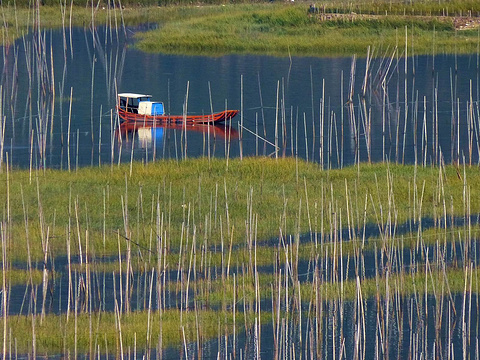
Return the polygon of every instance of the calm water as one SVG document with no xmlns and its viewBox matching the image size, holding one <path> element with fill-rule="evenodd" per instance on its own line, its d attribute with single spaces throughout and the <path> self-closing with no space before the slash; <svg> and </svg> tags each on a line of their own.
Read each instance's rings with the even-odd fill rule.
<svg viewBox="0 0 480 360">
<path fill-rule="evenodd" d="M 366 92 L 362 91 L 366 69 L 365 59 L 249 56 L 233 55 L 215 58 L 150 54 L 139 52 L 130 46 L 133 30 L 127 29 L 127 39 L 123 33 L 100 28 L 94 33 L 80 29 L 65 32 L 65 47 L 62 31 L 47 32 L 40 37 L 31 36 L 4 50 L 5 63 L 2 70 L 4 129 L 3 159 L 7 155 L 15 166 L 44 166 L 56 168 L 93 165 L 137 159 L 208 156 L 272 155 L 278 144 L 278 155 L 296 155 L 334 167 L 351 164 L 357 161 L 380 161 L 384 159 L 402 162 L 435 162 L 442 156 L 447 162 L 466 156 L 466 160 L 478 161 L 478 56 L 409 56 L 405 75 L 405 59 L 390 52 L 373 59 L 368 69 Z M 188 113 L 199 114 L 231 108 L 242 110 L 227 128 L 215 129 L 216 136 L 208 137 L 208 130 L 186 131 L 168 129 L 118 136 L 114 110 L 116 89 L 120 92 L 150 93 L 155 100 L 163 101 L 169 114 L 181 113 L 185 102 Z"/>
</svg>

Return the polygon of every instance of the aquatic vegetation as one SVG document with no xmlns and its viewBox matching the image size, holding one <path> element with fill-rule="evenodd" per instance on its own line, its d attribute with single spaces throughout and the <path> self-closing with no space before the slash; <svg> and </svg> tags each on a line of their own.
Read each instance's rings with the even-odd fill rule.
<svg viewBox="0 0 480 360">
<path fill-rule="evenodd" d="M 338 13 L 378 14 L 407 15 L 413 15 L 420 16 L 424 15 L 437 16 L 454 16 L 469 15 L 476 16 L 480 11 L 480 7 L 477 2 L 470 0 L 459 0 L 449 1 L 448 4 L 436 1 L 426 0 L 415 2 L 407 2 L 403 3 L 379 1 L 356 3 L 340 0 L 335 0 L 322 4 L 322 8 L 325 12 Z"/>
<path fill-rule="evenodd" d="M 284 235 L 299 232 L 328 232 L 333 230 L 328 208 L 337 207 L 347 219 L 347 211 L 357 215 L 349 220 L 352 227 L 361 228 L 366 224 L 383 224 L 386 220 L 384 211 L 395 211 L 397 225 L 411 218 L 439 216 L 466 216 L 464 188 L 468 186 L 472 199 L 477 195 L 478 189 L 467 185 L 477 183 L 478 173 L 472 168 L 464 168 L 464 179 L 460 178 L 456 166 L 448 166 L 439 170 L 394 164 L 379 164 L 324 171 L 315 164 L 293 159 L 230 159 L 227 168 L 225 160 L 213 159 L 186 160 L 181 162 L 167 161 L 148 164 L 135 164 L 131 171 L 129 166 L 93 168 L 83 168 L 74 173 L 52 170 L 36 172 L 34 181 L 27 170 L 17 170 L 9 173 L 10 193 L 0 193 L 0 199 L 11 204 L 12 223 L 11 232 L 17 240 L 10 244 L 11 259 L 25 258 L 26 254 L 19 250 L 29 245 L 34 259 L 42 259 L 44 252 L 40 240 L 49 235 L 49 247 L 57 256 L 66 255 L 69 242 L 72 255 L 82 251 L 79 244 L 93 256 L 115 255 L 126 250 L 127 244 L 155 253 L 156 235 L 164 234 L 167 248 L 177 250 L 183 238 L 194 237 L 197 242 L 215 246 L 246 243 L 250 231 L 255 231 L 257 238 L 265 239 L 278 237 L 279 228 Z M 472 214 L 480 211 L 478 203 L 472 202 L 469 210 Z M 442 214 L 435 215 L 443 201 L 448 203 Z M 246 215 L 253 224 L 245 223 Z M 0 175 L 5 182 L 6 172 Z M 440 175 L 445 181 L 438 183 Z"/>
<path fill-rule="evenodd" d="M 30 284 L 34 285 L 38 285 L 42 283 L 43 271 L 37 269 L 33 269 L 30 271 L 21 269 L 11 268 L 6 271 L 6 278 L 8 286 L 23 285 Z M 4 285 L 3 284 L 3 277 L 0 277 L 0 286 Z M 54 276 L 50 271 L 47 276 Z"/>
<path fill-rule="evenodd" d="M 321 323 L 333 321 L 324 307 L 333 304 L 350 308 L 368 301 L 401 304 L 403 298 L 445 300 L 453 307 L 456 300 L 478 293 L 477 271 L 474 267 L 478 226 L 474 220 L 479 212 L 477 181 L 479 175 L 476 167 L 447 165 L 425 167 L 393 164 L 359 164 L 341 169 L 322 170 L 319 165 L 294 158 L 249 158 L 225 160 L 202 158 L 179 161 L 164 161 L 92 168 L 80 168 L 74 172 L 45 169 L 38 171 L 8 169 L 0 174 L 1 180 L 9 186 L 0 195 L 9 210 L 8 226 L 16 241 L 3 237 L 3 248 L 9 261 L 26 261 L 24 249 L 29 248 L 33 261 L 55 262 L 55 279 L 43 272 L 42 285 L 26 286 L 26 311 L 7 319 L 9 342 L 15 342 L 21 353 L 120 353 L 130 346 L 147 353 L 160 341 L 163 347 L 181 347 L 193 341 L 197 346 L 222 334 L 234 338 L 241 333 L 254 334 L 260 342 L 259 326 L 270 324 L 276 329 L 287 320 L 299 331 L 305 320 Z M 51 306 L 61 308 L 61 315 L 54 315 L 47 311 Z M 318 342 L 323 336 L 319 328 L 311 334 Z M 33 310 L 32 299 L 39 297 L 38 312 Z M 412 300 L 418 308 L 424 306 L 420 300 Z M 55 290 L 58 282 L 65 291 Z M 49 297 L 45 289 L 55 291 Z M 6 290 L 14 283 L 7 281 Z"/>
<path fill-rule="evenodd" d="M 199 340 L 203 342 L 217 335 L 219 325 L 228 333 L 233 333 L 233 313 L 198 309 L 190 311 L 173 310 L 132 312 L 128 314 L 121 314 L 109 312 L 75 313 L 58 315 L 50 314 L 43 317 L 32 315 L 23 315 L 12 317 L 9 323 L 10 337 L 15 343 L 15 353 L 20 354 L 32 353 L 43 354 L 61 354 L 66 348 L 71 355 L 84 353 L 92 356 L 109 354 L 118 357 L 135 349 L 144 350 L 149 346 L 174 347 Z M 239 313 L 236 320 L 239 332 L 244 323 L 243 315 Z M 4 337 L 3 328 L 0 328 L 0 336 Z"/>
<path fill-rule="evenodd" d="M 194 54 L 259 53 L 278 55 L 301 55 L 342 56 L 354 54 L 365 55 L 369 46 L 381 53 L 386 49 L 397 46 L 401 48 L 405 46 L 405 32 L 408 32 L 408 41 L 414 45 L 414 53 L 419 54 L 432 53 L 433 44 L 437 53 L 476 53 L 478 40 L 475 32 L 456 33 L 452 18 L 429 18 L 409 16 L 359 15 L 308 17 L 304 6 L 258 6 L 244 6 L 228 7 L 223 14 L 213 10 L 211 14 L 185 18 L 166 22 L 158 29 L 138 34 L 139 42 L 137 46 L 144 51 L 175 53 L 183 52 Z M 324 7 L 323 13 L 330 12 Z"/>
<path fill-rule="evenodd" d="M 36 16 L 43 29 L 108 24 L 117 28 L 148 23 L 157 25 L 155 29 L 137 33 L 137 48 L 150 52 L 177 53 L 215 56 L 230 53 L 250 53 L 280 55 L 337 56 L 366 55 L 368 47 L 375 48 L 378 54 L 396 46 L 402 49 L 405 45 L 405 32 L 415 54 L 448 53 L 476 53 L 478 46 L 478 35 L 475 27 L 460 31 L 456 31 L 463 18 L 479 12 L 478 3 L 465 1 L 454 1 L 445 6 L 431 1 L 412 4 L 394 4 L 388 2 L 357 4 L 341 2 L 321 5 L 321 16 L 309 16 L 305 4 L 232 4 L 193 6 L 172 6 L 158 7 L 149 1 L 140 7 L 136 1 L 133 7 L 124 8 L 110 3 L 93 9 L 77 4 L 71 8 L 68 4 L 61 6 L 47 5 L 41 6 L 37 15 L 20 3 L 2 8 L 5 26 L 4 37 L 7 41 L 19 38 L 32 29 L 31 20 Z"/>
</svg>

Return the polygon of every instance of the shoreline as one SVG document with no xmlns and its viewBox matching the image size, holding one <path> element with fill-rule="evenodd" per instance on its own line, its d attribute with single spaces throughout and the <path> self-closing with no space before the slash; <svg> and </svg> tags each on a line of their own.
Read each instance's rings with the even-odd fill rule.
<svg viewBox="0 0 480 360">
<path fill-rule="evenodd" d="M 95 8 L 40 6 L 38 14 L 31 14 L 32 10 L 7 8 L 2 9 L 7 26 L 4 30 L 4 45 L 21 37 L 39 23 L 42 29 L 98 26 L 105 25 L 117 28 L 152 23 L 160 25 L 155 29 L 139 32 L 134 35 L 136 48 L 145 52 L 186 55 L 218 56 L 232 54 L 249 54 L 283 56 L 348 57 L 353 55 L 362 56 L 384 56 L 395 49 L 401 54 L 407 50 L 409 55 L 438 54 L 478 54 L 480 46 L 480 16 L 472 16 L 477 10 L 451 12 L 447 15 L 420 15 L 404 9 L 405 15 L 398 15 L 399 10 L 379 14 L 384 8 L 372 9 L 364 8 L 358 13 L 347 8 L 322 7 L 321 11 L 316 7 L 314 13 L 308 10 L 310 6 L 306 3 L 270 3 L 227 5 L 125 7 L 121 8 L 99 7 Z"/>
</svg>

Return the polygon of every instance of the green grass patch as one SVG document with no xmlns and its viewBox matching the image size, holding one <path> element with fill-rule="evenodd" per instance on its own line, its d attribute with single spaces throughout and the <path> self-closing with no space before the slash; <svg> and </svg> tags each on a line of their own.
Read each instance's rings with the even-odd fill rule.
<svg viewBox="0 0 480 360">
<path fill-rule="evenodd" d="M 5 277 L 6 275 L 6 281 L 9 286 L 28 284 L 38 285 L 42 283 L 43 277 L 43 272 L 34 268 L 31 272 L 27 270 L 11 268 L 6 271 Z M 3 272 L 4 271 L 0 270 L 0 287 L 3 286 Z M 48 274 L 49 278 L 53 275 L 50 271 Z"/>
<path fill-rule="evenodd" d="M 326 279 L 324 273 L 319 272 L 320 276 L 317 281 L 312 282 L 313 273 L 310 277 L 310 280 L 299 283 L 289 275 L 286 281 L 282 270 L 280 295 L 278 286 L 279 272 L 275 274 L 258 273 L 258 292 L 260 300 L 265 300 L 270 302 L 272 298 L 285 298 L 285 281 L 288 282 L 289 299 L 298 295 L 298 285 L 300 285 L 302 303 L 308 304 L 317 295 L 324 301 L 329 301 L 342 299 L 348 301 L 354 300 L 361 294 L 362 299 L 383 298 L 395 294 L 401 297 L 406 297 L 414 295 L 421 296 L 427 294 L 441 297 L 464 293 L 466 284 L 466 291 L 477 294 L 480 290 L 478 281 L 480 273 L 478 269 L 447 267 L 444 271 L 433 263 L 422 263 L 410 268 L 410 269 L 370 278 L 351 278 L 342 282 L 338 280 L 339 273 L 333 278 Z M 255 302 L 255 278 L 251 273 L 246 275 L 230 276 L 209 281 L 204 279 L 190 280 L 189 286 L 198 305 L 208 308 L 232 308 L 232 304 L 235 298 L 238 308 L 242 308 L 245 303 L 247 307 Z M 180 292 L 180 284 L 171 283 L 168 290 Z"/>
<path fill-rule="evenodd" d="M 477 32 L 455 32 L 452 18 L 430 18 L 394 15 L 371 18 L 360 16 L 345 18 L 320 19 L 316 17 L 307 17 L 306 6 L 264 5 L 251 6 L 247 5 L 232 6 L 226 6 L 223 13 L 216 10 L 206 15 L 202 14 L 164 22 L 159 29 L 136 35 L 139 41 L 137 45 L 141 50 L 152 52 L 177 53 L 212 55 L 220 55 L 228 53 L 253 53 L 279 55 L 344 56 L 355 54 L 365 55 L 368 47 L 373 48 L 381 54 L 388 49 L 396 47 L 405 48 L 405 32 L 407 31 L 409 45 L 416 54 L 445 53 L 471 53 L 477 51 L 478 39 Z"/>
<path fill-rule="evenodd" d="M 412 1 L 408 2 L 376 0 L 358 2 L 354 2 L 343 0 L 334 0 L 321 3 L 318 6 L 327 13 L 345 13 L 368 14 L 374 14 L 385 15 L 383 14 L 398 15 L 431 16 L 478 16 L 480 12 L 480 5 L 477 1 L 471 0 L 462 0 L 442 1 L 430 0 Z"/>
<path fill-rule="evenodd" d="M 51 170 L 36 172 L 31 179 L 28 170 L 16 170 L 8 174 L 9 186 L 2 187 L 0 202 L 9 204 L 8 243 L 7 256 L 9 260 L 26 260 L 26 250 L 29 246 L 34 261 L 43 259 L 44 245 L 48 236 L 49 252 L 55 256 L 67 254 L 68 243 L 72 254 L 87 253 L 94 258 L 125 253 L 128 246 L 155 259 L 160 244 L 170 252 L 178 252 L 181 244 L 187 265 L 192 242 L 199 248 L 203 246 L 228 249 L 231 243 L 235 245 L 279 237 L 280 231 L 285 237 L 311 231 L 328 234 L 341 214 L 344 226 L 362 228 L 365 223 L 385 225 L 394 214 L 398 225 L 412 218 L 440 216 L 466 216 L 466 201 L 470 201 L 470 213 L 480 213 L 480 202 L 476 201 L 480 194 L 480 174 L 476 168 L 465 168 L 465 175 L 453 166 L 442 169 L 380 164 L 323 171 L 315 164 L 289 158 L 285 159 L 251 158 L 230 160 L 227 168 L 226 160 L 205 158 L 182 161 L 162 161 L 147 165 L 134 163 L 131 174 L 129 165 L 117 167 L 84 168 L 74 172 Z M 0 182 L 6 184 L 6 173 L 0 175 Z M 464 197 L 465 185 L 468 190 L 468 198 Z"/>
<path fill-rule="evenodd" d="M 341 2 L 322 4 L 321 9 L 325 14 L 334 14 L 334 17 L 308 16 L 306 3 L 293 4 L 275 3 L 250 3 L 192 6 L 156 6 L 150 3 L 125 8 L 102 6 L 91 8 L 76 5 L 72 8 L 49 5 L 40 7 L 39 11 L 19 6 L 3 5 L 2 10 L 5 25 L 2 29 L 4 39 L 11 42 L 32 30 L 37 22 L 44 28 L 57 28 L 73 26 L 87 27 L 104 24 L 120 28 L 124 25 L 132 26 L 147 23 L 158 24 L 158 29 L 137 34 L 137 47 L 142 51 L 214 56 L 232 53 L 244 53 L 267 54 L 282 56 L 294 55 L 315 56 L 336 56 L 365 55 L 368 47 L 376 50 L 375 55 L 381 55 L 397 46 L 402 50 L 405 46 L 405 32 L 407 32 L 409 48 L 416 54 L 447 53 L 476 53 L 478 48 L 478 32 L 475 28 L 468 31 L 455 31 L 453 15 L 479 14 L 479 5 L 475 2 L 458 0 L 447 4 L 431 2 L 404 4 L 385 2 L 375 2 L 356 4 Z M 442 16 L 446 11 L 450 16 Z"/>
<path fill-rule="evenodd" d="M 221 334 L 233 332 L 233 313 L 207 310 L 189 311 L 168 310 L 161 312 L 152 312 L 149 319 L 148 311 L 134 312 L 117 316 L 113 313 L 106 313 L 78 314 L 76 320 L 74 313 L 70 314 L 67 322 L 67 314 L 58 315 L 48 314 L 42 319 L 40 315 L 33 317 L 31 315 L 9 316 L 7 326 L 10 340 L 16 344 L 15 350 L 20 354 L 32 353 L 34 344 L 37 354 L 58 354 L 73 353 L 75 348 L 79 353 L 94 355 L 99 353 L 113 355 L 118 358 L 122 347 L 126 353 L 128 348 L 142 350 L 155 348 L 161 335 L 163 347 L 177 347 L 183 345 L 183 334 L 187 343 L 196 342 L 198 333 L 200 341 L 205 341 L 217 337 L 220 329 Z M 236 325 L 239 330 L 244 323 L 243 314 L 236 313 Z M 147 341 L 147 328 L 151 338 Z M 3 339 L 3 325 L 0 334 Z M 150 327 L 146 326 L 150 320 Z"/>
<path fill-rule="evenodd" d="M 349 301 L 356 299 L 360 294 L 363 299 L 372 298 L 382 299 L 397 294 L 401 297 L 412 296 L 412 295 L 421 296 L 426 293 L 430 295 L 441 297 L 464 293 L 466 284 L 466 292 L 470 294 L 470 285 L 472 285 L 471 292 L 477 294 L 479 293 L 478 280 L 479 272 L 477 269 L 467 270 L 455 268 L 447 269 L 445 272 L 440 269 L 435 269 L 432 263 L 426 272 L 425 270 L 426 266 L 415 271 L 391 274 L 389 277 L 384 276 L 360 280 L 353 279 L 341 282 L 325 281 L 321 280 L 315 285 L 311 283 L 302 283 L 301 286 L 302 297 L 306 302 L 315 297 L 316 291 L 323 301 L 343 299 Z"/>
</svg>

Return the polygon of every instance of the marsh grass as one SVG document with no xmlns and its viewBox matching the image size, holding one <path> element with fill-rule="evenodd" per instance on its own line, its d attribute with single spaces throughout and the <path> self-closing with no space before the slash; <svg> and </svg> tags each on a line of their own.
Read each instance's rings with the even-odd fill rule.
<svg viewBox="0 0 480 360">
<path fill-rule="evenodd" d="M 439 289 L 448 287 L 450 292 L 455 295 L 459 295 L 464 292 L 465 282 L 465 269 L 451 269 L 444 273 L 441 269 L 438 271 L 434 270 L 426 275 L 424 272 L 400 273 L 385 277 L 365 279 L 360 282 L 361 290 L 363 297 L 370 299 L 378 297 L 386 298 L 389 291 L 393 293 L 397 293 L 403 298 L 414 296 L 434 295 Z M 326 282 L 322 283 L 317 290 L 323 294 L 323 298 L 327 301 L 339 299 L 341 298 L 348 301 L 354 301 L 358 292 L 356 279 L 350 279 L 340 283 Z M 311 283 L 302 283 L 302 298 L 306 299 L 314 297 L 314 288 Z M 473 279 L 477 279 L 479 274 L 476 272 L 472 273 Z M 476 289 L 478 284 L 474 281 L 473 285 Z"/>
<path fill-rule="evenodd" d="M 324 20 L 306 16 L 306 9 L 302 6 L 284 6 L 274 5 L 267 7 L 261 5 L 254 7 L 243 5 L 228 8 L 223 14 L 215 12 L 208 15 L 203 15 L 166 22 L 158 29 L 137 35 L 139 42 L 137 46 L 144 51 L 173 53 L 180 52 L 201 54 L 244 53 L 264 53 L 276 55 L 348 55 L 352 54 L 365 55 L 368 47 L 373 47 L 380 52 L 396 46 L 403 47 L 404 38 L 398 35 L 399 30 L 403 31 L 407 27 L 410 33 L 410 41 L 415 44 L 415 54 L 431 54 L 433 30 L 438 35 L 435 39 L 436 50 L 440 53 L 475 53 L 478 41 L 475 31 L 456 33 L 454 27 L 452 18 L 433 18 L 389 16 L 383 16 L 372 18 L 357 16 Z"/>
<path fill-rule="evenodd" d="M 467 15 L 474 16 L 478 16 L 480 9 L 478 2 L 470 0 L 438 1 L 425 0 L 418 2 L 407 2 L 367 1 L 354 3 L 342 0 L 336 0 L 322 3 L 321 7 L 325 12 L 334 13 L 345 13 L 372 14 L 384 14 L 386 13 L 394 15 L 439 16 L 463 16 Z"/>
<path fill-rule="evenodd" d="M 315 341 L 307 339 L 299 349 L 316 348 L 319 341 L 333 341 L 321 330 L 330 322 L 341 330 L 345 306 L 357 312 L 356 323 L 361 329 L 365 302 L 374 300 L 380 307 L 401 304 L 404 298 L 416 303 L 408 316 L 419 314 L 429 301 L 444 299 L 449 302 L 478 293 L 478 272 L 473 266 L 477 228 L 472 219 L 480 210 L 474 200 L 477 196 L 478 169 L 466 166 L 460 170 L 457 166 L 421 167 L 391 164 L 359 164 L 341 169 L 324 170 L 317 164 L 291 158 L 244 158 L 227 160 L 200 158 L 180 161 L 162 161 L 95 168 L 80 168 L 74 172 L 41 169 L 31 182 L 29 171 L 13 170 L 0 174 L 9 190 L 1 194 L 1 200 L 10 203 L 10 226 L 15 236 L 8 250 L 8 261 L 25 261 L 24 247 L 28 244 L 34 261 L 47 262 L 67 253 L 67 264 L 57 265 L 56 269 L 68 277 L 68 311 L 59 316 L 47 313 L 44 294 L 41 315 L 28 303 L 29 314 L 8 318 L 6 340 L 15 341 L 20 352 L 33 354 L 41 352 L 48 353 L 88 352 L 92 356 L 114 351 L 119 357 L 128 347 L 149 353 L 156 343 L 189 350 L 188 343 L 196 343 L 199 349 L 204 341 L 217 338 L 219 344 L 228 344 L 227 337 L 252 333 L 257 344 L 262 340 L 262 325 L 272 326 L 274 348 L 280 352 L 293 351 L 296 344 L 282 345 L 290 331 L 303 340 L 306 330 Z M 48 286 L 44 276 L 43 287 L 26 287 L 35 299 Z M 320 348 L 333 346 L 337 351 L 341 335 L 334 334 L 335 344 L 322 344 Z M 238 354 L 237 348 L 226 345 L 225 352 Z M 381 315 L 382 328 L 388 329 L 388 318 Z M 365 232 L 366 226 L 379 229 L 373 235 Z M 397 226 L 413 228 L 400 235 Z M 423 225 L 427 217 L 431 219 L 430 229 Z M 366 265 L 366 256 L 375 260 Z M 114 285 L 105 284 L 108 277 Z M 70 257 L 78 264 L 71 265 Z"/>
<path fill-rule="evenodd" d="M 29 284 L 38 285 L 42 283 L 43 272 L 34 268 L 31 272 L 29 271 L 20 269 L 10 268 L 7 272 L 6 277 L 7 283 L 11 286 L 20 285 L 24 285 Z M 3 279 L 0 279 L 2 285 L 3 283 Z"/>
<path fill-rule="evenodd" d="M 120 10 L 118 6 L 99 6 L 94 8 L 73 6 L 70 26 L 89 27 L 95 25 L 116 23 L 121 26 L 145 24 L 159 24 L 158 29 L 137 33 L 138 49 L 150 52 L 179 53 L 215 56 L 230 53 L 250 53 L 280 55 L 346 56 L 354 54 L 365 55 L 368 47 L 375 48 L 379 53 L 397 46 L 402 49 L 404 37 L 397 34 L 408 27 L 416 54 L 430 54 L 432 50 L 432 34 L 435 30 L 435 51 L 439 53 L 476 53 L 478 43 L 478 35 L 476 30 L 455 32 L 452 16 L 460 13 L 475 14 L 478 10 L 478 4 L 458 1 L 447 4 L 423 3 L 423 7 L 386 3 L 366 3 L 354 6 L 349 3 L 327 4 L 322 7 L 323 13 L 345 14 L 349 16 L 322 20 L 307 15 L 307 6 L 303 4 L 249 4 L 223 5 L 147 7 L 135 6 Z M 17 4 L 18 8 L 3 5 L 2 11 L 5 21 L 4 34 L 7 41 L 19 38 L 31 30 L 32 11 Z M 43 29 L 62 28 L 62 14 L 59 6 L 40 6 L 38 19 Z M 446 8 L 451 16 L 444 16 Z M 355 11 L 358 15 L 348 15 Z"/>
<path fill-rule="evenodd" d="M 363 296 L 368 300 L 378 296 L 387 297 L 388 286 L 390 292 L 398 292 L 401 297 L 409 297 L 415 295 L 435 294 L 438 289 L 448 287 L 449 292 L 456 295 L 463 293 L 465 285 L 465 268 L 451 268 L 447 270 L 431 268 L 426 276 L 425 270 L 425 264 L 420 263 L 417 268 L 392 273 L 387 276 L 364 278 L 359 282 Z M 317 286 L 311 281 L 301 281 L 301 299 L 310 299 L 315 296 L 316 291 L 320 292 L 325 301 L 339 300 L 354 301 L 357 294 L 357 280 L 354 278 L 336 282 L 324 277 Z M 239 292 L 233 288 L 233 277 L 225 283 L 220 280 L 212 281 L 207 297 L 200 293 L 196 298 L 199 302 L 215 308 L 220 306 L 224 302 L 231 302 L 234 298 L 234 292 Z M 259 291 L 262 299 L 269 299 L 271 295 L 271 286 L 278 274 L 262 273 L 260 277 L 260 287 Z M 239 299 L 239 304 L 255 302 L 255 290 L 252 277 L 243 279 L 239 277 L 240 284 L 244 281 L 247 286 Z M 469 276 L 473 281 L 472 288 L 475 294 L 478 294 L 478 270 L 475 269 Z M 287 295 L 284 287 L 279 296 L 291 298 L 295 296 L 296 287 L 292 287 Z"/>
<path fill-rule="evenodd" d="M 66 14 L 62 14 L 62 9 L 57 3 L 38 7 L 38 15 L 34 13 L 34 9 L 29 6 L 25 7 L 18 3 L 14 4 L 2 4 L 0 10 L 4 20 L 4 25 L 3 30 L 4 36 L 4 40 L 7 44 L 12 41 L 26 35 L 33 30 L 33 19 L 39 22 L 40 28 L 44 30 L 51 29 L 60 29 L 64 26 L 82 27 L 87 28 L 93 25 L 108 25 L 120 27 L 125 26 L 139 25 L 147 23 L 155 23 L 178 19 L 186 16 L 190 17 L 192 13 L 196 12 L 195 8 L 177 8 L 169 7 L 165 8 L 151 7 L 137 7 L 128 9 L 121 11 L 117 4 L 115 7 L 101 6 L 94 8 L 93 13 L 91 7 L 85 7 L 75 3 L 71 8 L 69 3 L 63 10 Z M 66 24 L 62 22 L 64 15 Z M 63 102 L 69 99 L 63 98 Z"/>
<path fill-rule="evenodd" d="M 76 319 L 78 332 L 75 337 L 73 323 L 66 321 L 65 315 L 47 315 L 41 324 L 38 316 L 32 320 L 31 316 L 18 315 L 11 323 L 11 337 L 16 340 L 16 351 L 20 354 L 32 353 L 32 340 L 31 336 L 32 322 L 36 322 L 35 327 L 35 340 L 38 353 L 49 354 L 59 354 L 65 349 L 72 349 L 76 346 L 78 353 L 101 355 L 107 352 L 119 354 L 120 331 L 118 325 L 118 321 L 113 313 L 105 312 L 85 314 L 78 315 Z M 185 331 L 186 341 L 190 343 L 196 341 L 197 330 L 201 332 L 203 339 L 216 338 L 219 323 L 225 331 L 232 333 L 233 321 L 232 314 L 209 310 L 200 310 L 196 313 L 192 312 L 180 314 L 179 310 L 168 310 L 161 313 L 155 312 L 151 313 L 151 337 L 159 338 L 160 320 L 162 329 L 162 340 L 164 348 L 180 346 L 183 342 L 180 323 Z M 147 311 L 125 314 L 121 315 L 121 336 L 124 347 L 133 349 L 135 345 L 140 350 L 145 350 L 147 332 L 145 326 L 147 322 Z M 243 314 L 237 314 L 238 325 L 240 330 L 243 323 Z M 94 337 L 89 336 L 91 327 L 93 325 Z"/>
<path fill-rule="evenodd" d="M 40 239 L 40 229 L 50 229 L 50 250 L 57 256 L 66 254 L 65 229 L 57 224 L 72 224 L 72 237 L 85 245 L 87 234 L 91 255 L 98 257 L 118 254 L 118 236 L 121 235 L 120 250 L 125 251 L 129 243 L 143 252 L 153 251 L 150 238 L 156 231 L 155 219 L 162 217 L 169 220 L 165 225 L 167 248 L 178 251 L 181 234 L 191 236 L 193 228 L 181 228 L 188 223 L 194 225 L 209 245 L 220 246 L 222 240 L 228 244 L 230 231 L 234 228 L 232 240 L 234 245 L 244 243 L 246 234 L 245 219 L 249 193 L 253 194 L 251 207 L 258 215 L 257 237 L 261 239 L 276 238 L 280 227 L 284 233 L 308 232 L 313 221 L 326 224 L 323 231 L 330 231 L 327 208 L 332 205 L 329 199 L 333 196 L 340 209 L 346 209 L 347 193 L 354 200 L 358 209 L 366 209 L 366 219 L 355 217 L 355 227 L 362 228 L 365 223 L 382 223 L 378 212 L 380 207 L 394 206 L 398 223 L 408 222 L 414 208 L 411 202 L 404 201 L 390 202 L 389 195 L 396 199 L 408 199 L 419 186 L 425 186 L 422 207 L 422 216 L 433 216 L 439 201 L 432 195 L 442 192 L 449 203 L 449 216 L 464 216 L 462 198 L 465 185 L 455 166 L 446 166 L 444 174 L 445 184 L 438 184 L 438 172 L 433 168 L 416 168 L 412 166 L 379 164 L 325 171 L 321 170 L 318 165 L 292 159 L 246 159 L 230 159 L 228 169 L 224 160 L 214 159 L 185 160 L 181 162 L 165 161 L 148 164 L 133 164 L 133 171 L 127 166 L 78 169 L 76 173 L 48 170 L 36 174 L 38 181 L 30 183 L 28 171 L 20 170 L 13 171 L 10 176 L 10 196 L 12 224 L 11 231 L 17 241 L 11 243 L 12 260 L 25 259 L 25 223 L 22 219 L 27 215 L 33 260 L 43 259 L 43 249 L 34 239 Z M 465 168 L 466 183 L 476 183 L 479 175 L 473 168 Z M 471 204 L 471 213 L 479 212 L 479 205 L 475 202 Z M 471 187 L 471 197 L 477 196 L 477 187 Z M 78 254 L 79 248 L 72 245 L 72 254 Z M 23 190 L 25 215 L 20 196 Z M 0 196 L 1 201 L 7 201 L 4 191 Z M 411 182 L 415 170 L 416 184 Z M 345 192 L 346 183 L 351 190 Z M 132 200 L 125 203 L 127 197 Z"/>
<path fill-rule="evenodd" d="M 402 251 L 413 249 L 417 247 L 420 235 L 423 246 L 432 247 L 440 241 L 449 246 L 456 246 L 468 239 L 474 242 L 480 235 L 480 225 L 476 224 L 467 228 L 460 226 L 449 226 L 446 231 L 442 224 L 442 228 L 424 228 L 421 233 L 415 232 L 408 232 L 386 240 L 376 236 L 368 235 L 365 240 L 360 238 L 348 239 L 342 243 L 343 257 L 353 257 L 359 250 L 365 255 L 373 255 L 375 249 L 384 246 L 393 246 L 398 252 L 398 237 L 401 237 Z M 314 256 L 320 259 L 333 258 L 335 243 L 325 235 L 320 248 L 310 241 L 310 236 L 304 233 L 302 243 L 294 246 L 293 251 L 298 253 L 298 261 L 309 261 Z M 287 260 L 283 257 L 277 259 L 272 249 L 273 243 L 271 239 L 256 246 L 257 266 L 269 269 L 276 263 L 283 266 Z M 238 269 L 241 264 L 248 263 L 249 258 L 248 247 L 238 243 L 230 253 L 232 269 Z M 224 255 L 220 249 L 212 248 L 206 251 L 209 266 L 221 268 Z M 118 261 L 103 262 L 97 258 L 96 271 L 116 272 L 120 270 Z M 170 264 L 175 264 L 178 259 L 178 251 L 172 251 L 165 256 L 164 261 Z M 133 270 L 142 272 L 151 270 L 149 264 L 140 262 L 133 266 Z M 200 256 L 196 261 L 196 267 L 201 269 L 203 265 Z M 83 267 L 77 265 L 72 267 L 83 272 Z M 126 271 L 126 265 L 122 264 L 122 271 Z M 323 234 L 311 234 L 319 237 Z M 358 228 L 356 232 L 362 232 Z"/>
</svg>

